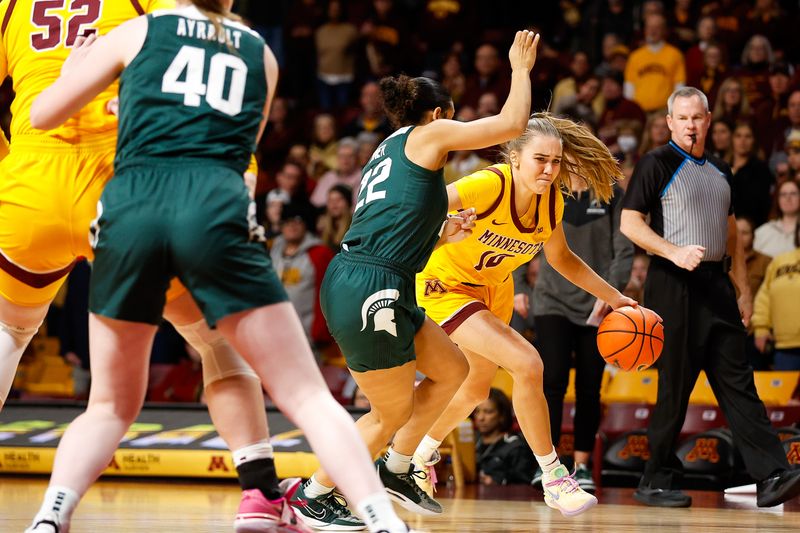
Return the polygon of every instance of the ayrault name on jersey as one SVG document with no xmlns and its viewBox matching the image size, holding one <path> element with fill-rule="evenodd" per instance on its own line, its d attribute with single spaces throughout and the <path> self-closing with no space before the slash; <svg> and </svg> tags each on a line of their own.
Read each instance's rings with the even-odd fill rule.
<svg viewBox="0 0 800 533">
<path fill-rule="evenodd" d="M 215 27 L 212 22 L 208 21 L 179 17 L 176 34 L 179 36 L 193 38 L 210 41 L 216 40 L 221 43 L 227 42 L 235 48 L 239 50 L 241 41 L 242 32 L 237 30 L 232 30 L 226 27 L 225 30 L 225 35 L 218 35 Z"/>
</svg>

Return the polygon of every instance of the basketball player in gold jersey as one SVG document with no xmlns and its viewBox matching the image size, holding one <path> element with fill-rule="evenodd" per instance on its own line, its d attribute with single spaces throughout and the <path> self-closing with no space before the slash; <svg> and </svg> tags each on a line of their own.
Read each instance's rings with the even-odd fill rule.
<svg viewBox="0 0 800 533">
<path fill-rule="evenodd" d="M 414 457 L 419 466 L 430 468 L 437 459 L 436 449 L 444 438 L 487 397 L 498 366 L 505 368 L 514 379 L 513 403 L 522 431 L 544 473 L 545 503 L 568 516 L 579 514 L 595 504 L 596 498 L 582 490 L 559 461 L 551 440 L 548 409 L 543 391 L 542 362 L 536 349 L 518 333 L 508 326 L 514 306 L 513 270 L 530 260 L 543 248 L 550 264 L 566 278 L 615 308 L 636 304 L 607 283 L 569 250 L 561 224 L 564 206 L 561 191 L 568 186 L 570 172 L 582 176 L 600 199 L 609 200 L 613 182 L 621 177 L 619 167 L 605 146 L 581 125 L 543 113 L 534 115 L 523 135 L 507 144 L 504 163 L 481 170 L 448 186 L 449 209 L 454 210 L 473 206 L 479 215 L 472 235 L 461 242 L 436 250 L 416 280 L 417 300 L 429 316 L 443 328 L 463 351 L 470 363 L 469 375 L 449 405 L 419 446 Z"/>
<path fill-rule="evenodd" d="M 106 110 L 107 103 L 117 96 L 116 82 L 58 129 L 45 132 L 29 126 L 30 106 L 37 95 L 59 77 L 62 64 L 79 37 L 94 33 L 102 35 L 128 20 L 154 10 L 174 7 L 174 0 L 86 0 L 57 3 L 38 0 L 12 0 L 0 3 L 0 82 L 9 75 L 14 81 L 10 152 L 0 163 L 0 410 L 7 398 L 20 357 L 41 324 L 51 302 L 74 265 L 81 257 L 92 259 L 88 233 L 102 189 L 112 176 L 117 136 L 117 118 Z M 257 376 L 218 334 L 207 327 L 197 306 L 180 284 L 174 283 L 170 290 L 165 315 L 202 357 L 206 395 L 212 419 L 232 452 L 246 497 L 257 497 L 260 491 L 266 500 L 280 498 L 263 407 L 263 397 Z M 255 520 L 239 515 L 236 526 L 244 527 Z M 5 153 L 5 137 L 0 144 L 0 156 Z M 58 495 L 47 495 L 46 500 L 55 499 Z"/>
</svg>

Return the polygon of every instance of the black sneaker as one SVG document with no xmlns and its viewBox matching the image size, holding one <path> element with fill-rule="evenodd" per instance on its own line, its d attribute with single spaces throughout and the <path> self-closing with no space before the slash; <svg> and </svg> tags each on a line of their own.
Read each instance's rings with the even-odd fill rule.
<svg viewBox="0 0 800 533">
<path fill-rule="evenodd" d="M 541 467 L 537 467 L 532 480 L 531 485 L 535 488 L 540 489 L 538 490 L 543 490 L 542 481 L 543 472 Z"/>
<path fill-rule="evenodd" d="M 669 489 L 650 488 L 649 486 L 640 486 L 633 494 L 634 499 L 646 505 L 653 506 L 678 508 L 691 506 L 692 498 L 679 490 Z"/>
<path fill-rule="evenodd" d="M 783 471 L 757 483 L 757 505 L 760 507 L 772 507 L 780 504 L 800 495 L 800 469 Z"/>
<path fill-rule="evenodd" d="M 417 485 L 415 478 L 418 472 L 412 463 L 407 474 L 396 474 L 386 469 L 384 458 L 379 458 L 375 463 L 380 478 L 391 498 L 405 509 L 420 515 L 437 515 L 442 513 L 442 507 L 437 501 L 426 494 L 424 490 Z M 420 470 L 419 475 L 425 475 Z"/>
<path fill-rule="evenodd" d="M 366 525 L 357 517 L 352 514 L 335 490 L 318 498 L 308 498 L 304 492 L 305 484 L 302 484 L 293 495 L 289 502 L 295 510 L 298 517 L 308 526 L 317 530 L 330 531 L 362 531 L 366 529 Z"/>
</svg>

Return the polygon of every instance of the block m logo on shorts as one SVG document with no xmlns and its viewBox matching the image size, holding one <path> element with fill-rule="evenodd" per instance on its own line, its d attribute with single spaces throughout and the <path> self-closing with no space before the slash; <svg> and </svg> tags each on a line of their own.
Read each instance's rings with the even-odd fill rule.
<svg viewBox="0 0 800 533">
<path fill-rule="evenodd" d="M 364 302 L 361 309 L 362 323 L 362 332 L 366 329 L 369 317 L 373 315 L 374 327 L 374 332 L 385 331 L 397 338 L 397 333 L 395 320 L 395 310 L 391 307 L 399 298 L 399 291 L 396 289 L 383 289 L 369 296 Z"/>
<path fill-rule="evenodd" d="M 443 294 L 447 293 L 447 290 L 439 279 L 432 279 L 430 280 L 425 280 L 425 289 L 424 294 L 426 297 L 432 294 Z"/>
</svg>

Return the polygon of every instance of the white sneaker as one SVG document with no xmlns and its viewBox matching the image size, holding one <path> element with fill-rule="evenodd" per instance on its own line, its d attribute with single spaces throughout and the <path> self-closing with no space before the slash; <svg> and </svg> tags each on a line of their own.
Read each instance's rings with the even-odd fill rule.
<svg viewBox="0 0 800 533">
<path fill-rule="evenodd" d="M 55 513 L 48 513 L 44 515 L 35 517 L 32 525 L 24 531 L 27 533 L 69 533 L 69 523 L 61 524 L 58 517 Z"/>
<path fill-rule="evenodd" d="M 550 507 L 558 510 L 565 516 L 575 516 L 587 510 L 598 502 L 596 497 L 582 490 L 573 475 L 569 475 L 567 467 L 560 465 L 552 471 L 543 474 L 542 481 L 545 503 Z"/>
<path fill-rule="evenodd" d="M 437 477 L 434 465 L 441 460 L 441 456 L 438 450 L 435 450 L 433 455 L 430 460 L 426 461 L 417 453 L 413 454 L 412 462 L 415 466 L 415 471 L 424 473 L 423 476 L 415 475 L 415 480 L 418 486 L 428 494 L 432 498 L 436 490 Z"/>
</svg>

